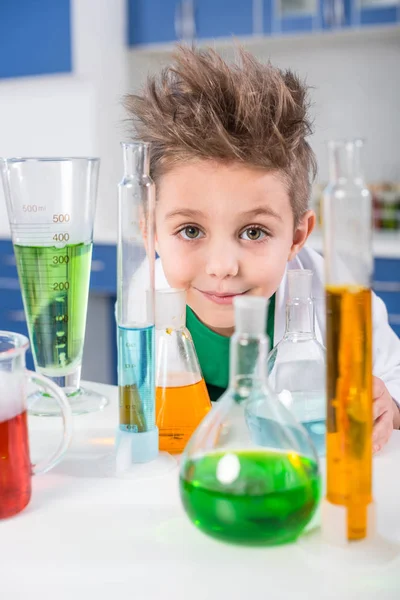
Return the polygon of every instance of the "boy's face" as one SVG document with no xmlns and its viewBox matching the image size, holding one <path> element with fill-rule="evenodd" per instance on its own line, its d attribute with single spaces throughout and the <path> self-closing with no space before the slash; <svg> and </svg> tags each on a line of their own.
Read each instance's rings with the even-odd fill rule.
<svg viewBox="0 0 400 600">
<path fill-rule="evenodd" d="M 294 219 L 286 187 L 280 177 L 274 174 L 236 164 L 222 164 L 205 160 L 176 167 L 163 176 L 159 185 L 156 213 L 156 230 L 157 250 L 161 258 L 166 277 L 171 287 L 187 289 L 187 302 L 202 322 L 220 334 L 231 335 L 234 325 L 233 299 L 235 295 L 249 295 L 271 297 L 278 287 L 284 274 L 287 261 L 292 259 L 305 242 L 314 225 L 314 215 L 310 210 L 294 230 Z"/>
</svg>

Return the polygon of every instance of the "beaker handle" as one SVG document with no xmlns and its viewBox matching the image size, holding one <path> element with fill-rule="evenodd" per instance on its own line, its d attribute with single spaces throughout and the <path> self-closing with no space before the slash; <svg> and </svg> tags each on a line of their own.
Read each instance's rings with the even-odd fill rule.
<svg viewBox="0 0 400 600">
<path fill-rule="evenodd" d="M 61 442 L 56 451 L 49 459 L 43 459 L 37 464 L 32 466 L 32 474 L 38 474 L 47 472 L 57 464 L 67 450 L 72 438 L 72 410 L 65 394 L 57 385 L 45 377 L 35 372 L 27 370 L 26 372 L 29 380 L 41 387 L 51 394 L 60 407 L 63 421 L 63 434 Z"/>
</svg>

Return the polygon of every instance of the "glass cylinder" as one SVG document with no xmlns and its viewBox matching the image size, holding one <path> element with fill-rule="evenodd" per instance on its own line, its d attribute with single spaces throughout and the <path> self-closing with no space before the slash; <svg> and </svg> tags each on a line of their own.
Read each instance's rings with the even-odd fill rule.
<svg viewBox="0 0 400 600">
<path fill-rule="evenodd" d="M 99 165 L 99 159 L 95 158 L 9 158 L 0 160 L 0 164 L 13 244 L 34 362 L 36 370 L 49 378 L 66 392 L 74 414 L 86 413 L 104 408 L 107 402 L 105 398 L 89 390 L 80 388 L 80 381 L 87 312 Z M 32 412 L 44 415 L 59 414 L 59 409 L 55 402 L 46 395 L 41 400 L 36 402 Z"/>
<path fill-rule="evenodd" d="M 372 205 L 371 196 L 364 182 L 361 163 L 362 140 L 334 142 L 329 143 L 330 181 L 324 193 L 323 203 L 326 282 L 327 346 L 327 500 L 331 507 L 341 507 L 340 511 L 327 512 L 324 527 L 326 534 L 336 536 L 338 529 L 337 518 L 346 518 L 343 527 L 347 541 L 364 539 L 372 529 L 372 429 L 373 423 L 372 400 L 372 341 L 371 282 L 373 267 L 372 242 Z"/>
<path fill-rule="evenodd" d="M 149 145 L 142 143 L 122 143 L 124 172 L 119 188 L 118 248 L 117 285 L 118 363 L 119 409 L 119 447 L 124 442 L 130 453 L 130 461 L 135 462 L 147 462 L 158 454 L 158 432 L 155 421 L 155 365 L 154 342 L 154 271 L 155 263 L 154 230 L 155 186 L 149 175 L 150 168 Z M 129 434 L 125 439 L 123 433 Z"/>
</svg>

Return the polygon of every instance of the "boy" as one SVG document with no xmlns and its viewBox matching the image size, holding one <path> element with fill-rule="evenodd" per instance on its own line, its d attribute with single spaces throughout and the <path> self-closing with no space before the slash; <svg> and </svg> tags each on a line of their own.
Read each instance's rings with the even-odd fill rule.
<svg viewBox="0 0 400 600">
<path fill-rule="evenodd" d="M 192 335 L 211 399 L 216 401 L 228 384 L 229 356 L 229 338 L 234 328 L 233 298 L 237 295 L 258 295 L 270 298 L 267 333 L 274 345 L 280 340 L 284 332 L 286 280 L 286 269 L 301 268 L 314 271 L 313 295 L 317 300 L 316 330 L 321 343 L 325 337 L 325 311 L 318 299 L 323 298 L 323 258 L 304 245 L 315 225 L 315 214 L 307 208 L 310 191 L 310 174 L 316 175 L 315 157 L 306 139 L 310 131 L 307 109 L 307 90 L 295 75 L 260 63 L 242 50 L 240 65 L 229 65 L 212 50 L 204 52 L 182 48 L 175 55 L 175 65 L 164 70 L 159 77 L 150 77 L 143 95 L 127 97 L 127 107 L 134 120 L 136 138 L 152 143 L 151 174 L 157 186 L 156 229 L 157 251 L 160 257 L 156 265 L 156 287 L 187 288 L 187 325 Z M 374 420 L 373 446 L 375 453 L 387 442 L 394 428 L 400 429 L 400 411 L 395 399 L 400 402 L 400 341 L 389 326 L 385 306 L 375 295 L 373 299 L 374 379 Z"/>
</svg>

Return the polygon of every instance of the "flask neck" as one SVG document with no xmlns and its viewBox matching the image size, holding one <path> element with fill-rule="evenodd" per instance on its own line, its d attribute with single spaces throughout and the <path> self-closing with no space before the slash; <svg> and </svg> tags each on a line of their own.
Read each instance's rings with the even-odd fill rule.
<svg viewBox="0 0 400 600">
<path fill-rule="evenodd" d="M 364 177 L 362 167 L 362 150 L 363 144 L 361 140 L 354 141 L 331 141 L 329 144 L 329 176 L 331 183 L 341 184 L 352 183 L 356 185 L 364 185 Z"/>
<path fill-rule="evenodd" d="M 285 338 L 296 336 L 297 337 L 301 336 L 302 338 L 307 339 L 315 338 L 314 304 L 311 298 L 306 299 L 296 299 L 288 303 L 286 309 L 286 323 Z"/>
<path fill-rule="evenodd" d="M 258 336 L 245 334 L 234 334 L 231 339 L 230 356 L 230 388 L 236 389 L 244 386 L 247 381 L 251 388 L 257 382 L 267 382 L 267 367 L 268 345 L 268 339 L 264 333 Z"/>
<path fill-rule="evenodd" d="M 144 143 L 122 143 L 123 156 L 124 174 L 125 177 L 136 177 L 140 178 L 147 175 L 148 177 L 150 170 L 150 164 L 149 145 Z"/>
</svg>

